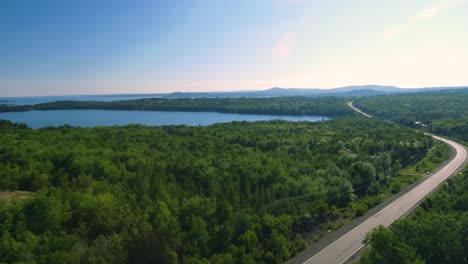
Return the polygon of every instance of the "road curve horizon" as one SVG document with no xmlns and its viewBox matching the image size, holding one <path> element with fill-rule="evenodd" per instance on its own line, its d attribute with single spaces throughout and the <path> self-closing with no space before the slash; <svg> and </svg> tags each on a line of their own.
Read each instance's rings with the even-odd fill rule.
<svg viewBox="0 0 468 264">
<path fill-rule="evenodd" d="M 438 188 L 437 187 L 452 175 L 456 173 L 465 163 L 468 155 L 465 147 L 457 142 L 441 137 L 434 135 L 430 135 L 435 139 L 444 142 L 453 148 L 457 154 L 444 166 L 427 179 L 380 210 L 350 231 L 345 234 L 304 262 L 306 264 L 341 264 L 347 261 L 357 253 L 361 249 L 364 247 L 363 241 L 367 233 L 373 229 L 381 225 L 387 227 L 396 220 L 401 218 L 411 211 L 425 198 Z M 352 100 L 348 104 L 352 109 L 361 114 L 368 117 L 372 116 L 355 107 Z"/>
</svg>

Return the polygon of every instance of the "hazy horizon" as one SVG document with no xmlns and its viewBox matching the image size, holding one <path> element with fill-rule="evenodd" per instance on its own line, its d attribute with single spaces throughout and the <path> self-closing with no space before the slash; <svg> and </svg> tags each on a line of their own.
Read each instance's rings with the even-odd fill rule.
<svg viewBox="0 0 468 264">
<path fill-rule="evenodd" d="M 378 84 L 401 87 L 468 86 L 468 76 L 465 71 L 468 66 L 468 35 L 467 27 L 468 0 L 390 1 L 357 0 L 345 2 L 336 0 L 324 1 L 295 0 L 185 1 L 174 4 L 157 1 L 134 2 L 130 1 L 78 1 L 34 0 L 16 1 L 0 1 L 0 31 L 3 37 L 0 46 L 0 97 L 27 96 L 138 94 L 263 90 L 272 87 L 288 87 L 328 89 L 358 84 Z"/>
<path fill-rule="evenodd" d="M 149 92 L 147 93 L 104 93 L 72 94 L 54 94 L 32 95 L 18 95 L 0 96 L 0 98 L 30 97 L 56 97 L 79 96 L 117 96 L 146 95 L 162 95 L 176 93 L 225 93 L 248 92 L 265 91 L 271 89 L 277 88 L 284 89 L 317 90 L 331 90 L 343 88 L 354 87 L 360 87 L 360 88 L 368 86 L 391 87 L 402 89 L 409 89 L 407 90 L 416 89 L 424 89 L 439 88 L 450 89 L 467 88 L 468 85 L 456 86 L 448 86 L 426 87 L 402 87 L 386 85 L 350 85 L 338 87 L 326 88 L 316 88 L 308 87 L 310 88 L 300 87 L 273 87 L 260 89 L 242 90 L 227 90 L 205 91 L 187 91 L 189 92 L 177 91 L 154 93 Z"/>
</svg>

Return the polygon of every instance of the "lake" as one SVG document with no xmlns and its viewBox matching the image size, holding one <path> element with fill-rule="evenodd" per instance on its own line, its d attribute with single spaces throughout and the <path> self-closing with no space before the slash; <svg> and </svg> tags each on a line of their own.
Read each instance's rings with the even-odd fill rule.
<svg viewBox="0 0 468 264">
<path fill-rule="evenodd" d="M 264 121 L 273 120 L 304 121 L 315 122 L 329 119 L 327 117 L 317 116 L 297 116 L 275 115 L 240 114 L 228 113 L 206 112 L 188 112 L 154 111 L 138 111 L 116 110 L 48 110 L 46 111 L 10 112 L 0 113 L 0 119 L 8 120 L 18 123 L 23 123 L 32 128 L 40 128 L 50 126 L 70 125 L 84 127 L 107 126 L 135 124 L 139 124 L 151 126 L 168 125 L 180 125 L 205 126 L 217 123 L 222 123 L 236 121 Z"/>
</svg>

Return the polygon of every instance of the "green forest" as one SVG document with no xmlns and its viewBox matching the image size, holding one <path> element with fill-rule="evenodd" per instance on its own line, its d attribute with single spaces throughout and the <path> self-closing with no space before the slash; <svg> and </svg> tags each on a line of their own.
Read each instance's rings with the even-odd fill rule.
<svg viewBox="0 0 468 264">
<path fill-rule="evenodd" d="M 468 170 L 466 167 L 460 174 L 447 180 L 436 193 L 427 198 L 417 210 L 407 218 L 397 221 L 388 229 L 381 227 L 368 234 L 365 242 L 370 246 L 364 253 L 361 260 L 361 264 L 382 263 L 394 264 L 405 263 L 424 263 L 428 264 L 449 263 L 466 263 L 466 256 L 468 256 L 468 181 Z M 460 141 L 468 142 L 468 89 L 461 90 L 405 95 L 379 96 L 358 99 L 358 106 L 374 115 L 390 119 L 414 127 L 422 128 L 436 134 L 451 137 Z M 423 128 L 422 123 L 428 126 Z"/>
<path fill-rule="evenodd" d="M 436 134 L 456 138 L 463 141 L 468 142 L 468 89 L 461 89 L 459 90 L 453 90 L 432 92 L 409 94 L 390 95 L 358 98 L 354 103 L 362 110 L 378 117 L 394 121 L 412 127 L 423 127 Z"/>
<path fill-rule="evenodd" d="M 404 179 L 398 171 L 423 156 L 433 145 L 433 139 L 412 129 L 381 120 L 354 117 L 316 123 L 279 121 L 261 122 L 237 122 L 200 127 L 178 126 L 147 127 L 140 126 L 82 128 L 66 126 L 34 130 L 23 125 L 0 121 L 0 189 L 6 194 L 22 191 L 22 198 L 0 201 L 0 262 L 15 263 L 282 263 L 307 245 L 300 235 L 305 232 L 320 234 L 364 213 L 367 209 L 378 204 L 394 192 Z"/>
<path fill-rule="evenodd" d="M 230 113 L 240 113 L 277 115 L 324 115 L 330 117 L 355 115 L 354 113 L 346 104 L 346 99 L 335 97 L 318 97 L 314 98 L 306 97 L 272 97 L 270 98 L 182 98 L 177 99 L 157 98 L 117 101 L 106 102 L 94 101 L 63 101 L 33 105 L 17 106 L 0 105 L 0 112 L 42 110 L 77 109 L 96 109 L 119 110 L 187 111 L 197 112 L 198 111 L 209 112 L 207 111 Z"/>
<path fill-rule="evenodd" d="M 448 263 L 452 264 L 465 263 L 468 255 L 468 177 L 468 168 L 462 174 L 453 178 L 449 178 L 435 194 L 426 199 L 416 211 L 406 219 L 397 221 L 388 229 L 380 227 L 369 233 L 365 241 L 371 247 L 363 254 L 360 264 L 367 264 L 381 263 L 394 264 L 408 263 L 418 264 L 422 263 L 431 264 Z"/>
</svg>

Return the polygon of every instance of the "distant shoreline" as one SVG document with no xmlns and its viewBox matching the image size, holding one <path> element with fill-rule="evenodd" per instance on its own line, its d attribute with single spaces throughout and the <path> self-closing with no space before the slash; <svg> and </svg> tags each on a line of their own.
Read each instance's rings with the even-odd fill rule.
<svg viewBox="0 0 468 264">
<path fill-rule="evenodd" d="M 169 98 L 154 98 L 114 101 L 61 101 L 46 103 L 42 103 L 31 105 L 0 105 L 0 112 L 24 112 L 38 110 L 81 110 L 85 109 L 104 110 L 132 110 L 145 111 L 210 112 L 244 114 L 275 115 L 306 116 L 326 116 L 330 117 L 347 116 L 351 116 L 356 114 L 346 105 L 347 99 L 340 97 L 275 97 L 273 98 L 181 98 L 177 99 Z"/>
</svg>

